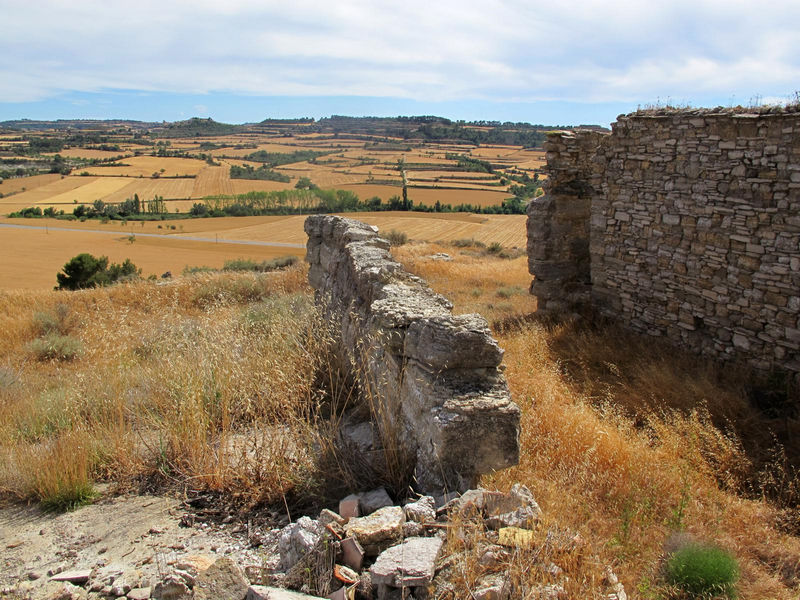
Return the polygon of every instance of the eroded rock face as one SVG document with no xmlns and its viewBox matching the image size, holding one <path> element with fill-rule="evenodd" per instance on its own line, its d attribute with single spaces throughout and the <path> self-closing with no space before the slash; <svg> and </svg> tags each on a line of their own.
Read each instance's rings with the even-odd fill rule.
<svg viewBox="0 0 800 600">
<path fill-rule="evenodd" d="M 512 402 L 507 384 L 499 368 L 503 354 L 480 314 L 452 316 L 450 302 L 430 289 L 423 280 L 408 273 L 390 256 L 388 243 L 369 225 L 343 217 L 317 215 L 307 218 L 309 281 L 336 327 L 344 365 L 355 370 L 383 415 L 378 426 L 393 427 L 407 454 L 415 458 L 415 480 L 420 491 L 437 494 L 451 490 L 463 491 L 473 486 L 480 474 L 514 465 L 519 459 L 519 408 Z"/>
</svg>

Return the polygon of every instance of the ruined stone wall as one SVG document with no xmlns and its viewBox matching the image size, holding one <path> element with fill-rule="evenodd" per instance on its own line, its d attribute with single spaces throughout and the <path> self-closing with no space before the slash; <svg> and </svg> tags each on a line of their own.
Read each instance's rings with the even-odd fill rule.
<svg viewBox="0 0 800 600">
<path fill-rule="evenodd" d="M 776 366 L 800 373 L 800 112 L 792 108 L 743 112 L 727 110 L 668 111 L 636 113 L 619 118 L 608 135 L 585 132 L 552 136 L 547 144 L 551 203 L 563 202 L 564 189 L 582 188 L 590 199 L 589 248 L 591 304 L 638 330 L 668 337 L 679 344 L 721 358 L 742 357 L 761 370 Z M 529 245 L 533 244 L 531 272 L 537 273 L 536 239 L 542 228 L 536 207 L 530 208 Z M 583 229 L 570 241 L 576 249 L 586 247 Z M 545 289 L 544 309 L 559 290 Z M 553 263 L 566 255 L 561 251 L 548 258 Z M 565 170 L 561 165 L 572 161 L 576 166 Z M 564 286 L 565 297 L 570 298 L 571 287 Z"/>
<path fill-rule="evenodd" d="M 404 449 L 416 458 L 415 479 L 421 492 L 462 491 L 474 485 L 478 475 L 517 464 L 519 456 L 519 408 L 513 403 L 500 366 L 503 352 L 491 336 L 486 320 L 476 314 L 453 316 L 450 302 L 430 289 L 423 280 L 404 271 L 388 252 L 389 244 L 366 224 L 347 218 L 319 215 L 306 219 L 309 281 L 339 331 L 341 351 L 367 389 L 376 407 L 376 425 L 393 429 Z"/>
</svg>

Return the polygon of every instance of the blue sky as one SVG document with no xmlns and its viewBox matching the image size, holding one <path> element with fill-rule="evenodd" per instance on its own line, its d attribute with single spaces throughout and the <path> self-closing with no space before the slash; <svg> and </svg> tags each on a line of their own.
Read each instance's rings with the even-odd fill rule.
<svg viewBox="0 0 800 600">
<path fill-rule="evenodd" d="M 517 121 L 550 124 L 611 123 L 618 114 L 655 103 L 706 106 L 786 102 L 800 87 L 800 1 L 679 0 L 664 2 L 489 0 L 480 3 L 408 0 L 404 2 L 363 1 L 175 0 L 0 1 L 0 119 L 119 118 L 159 121 L 201 116 L 227 122 L 249 122 L 271 117 L 321 117 L 336 114 L 384 116 L 434 114 L 455 119 Z"/>
</svg>

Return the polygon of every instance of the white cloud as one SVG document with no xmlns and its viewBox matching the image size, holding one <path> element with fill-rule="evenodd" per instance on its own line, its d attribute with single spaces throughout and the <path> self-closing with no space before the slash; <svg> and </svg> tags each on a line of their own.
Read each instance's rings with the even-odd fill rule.
<svg viewBox="0 0 800 600">
<path fill-rule="evenodd" d="M 288 4 L 262 0 L 88 1 L 39 0 L 35 5 L 17 0 L 0 0 L 4 24 L 0 44 L 0 102 L 22 102 L 50 97 L 62 92 L 119 89 L 196 93 L 220 91 L 264 95 L 340 95 L 391 96 L 430 100 L 481 98 L 500 100 L 651 101 L 657 97 L 690 98 L 694 96 L 784 96 L 795 89 L 800 78 L 800 27 L 800 2 L 776 1 L 757 7 L 739 0 L 681 0 L 665 3 L 582 1 L 568 3 L 494 0 L 472 6 L 455 0 L 390 2 L 359 0 L 296 0 Z"/>
</svg>

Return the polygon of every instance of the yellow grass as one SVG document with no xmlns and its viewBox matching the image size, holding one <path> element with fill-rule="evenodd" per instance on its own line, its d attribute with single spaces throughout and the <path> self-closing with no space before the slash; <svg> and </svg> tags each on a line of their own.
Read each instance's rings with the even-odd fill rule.
<svg viewBox="0 0 800 600">
<path fill-rule="evenodd" d="M 169 157 L 140 156 L 124 158 L 121 162 L 129 166 L 88 167 L 83 169 L 91 174 L 105 176 L 149 177 L 156 173 L 160 173 L 164 169 L 162 175 L 166 177 L 188 175 L 196 175 L 207 165 L 204 161 L 192 159 Z"/>
<path fill-rule="evenodd" d="M 787 424 L 767 421 L 748 406 L 743 387 L 745 375 L 719 371 L 719 367 L 646 337 L 641 338 L 608 326 L 592 328 L 576 323 L 546 323 L 530 317 L 536 303 L 523 292 L 528 282 L 524 257 L 509 262 L 493 258 L 478 259 L 446 246 L 414 245 L 392 249 L 405 265 L 454 301 L 456 312 L 480 311 L 489 318 L 505 354 L 506 373 L 514 398 L 523 410 L 520 465 L 484 479 L 484 485 L 506 489 L 518 481 L 528 485 L 543 510 L 543 519 L 534 533 L 534 548 L 548 553 L 561 542 L 566 546 L 551 559 L 566 572 L 562 582 L 569 598 L 605 598 L 609 590 L 602 583 L 605 567 L 612 566 L 631 598 L 671 598 L 658 579 L 667 539 L 676 529 L 735 553 L 743 574 L 738 589 L 740 599 L 797 598 L 800 541 L 781 527 L 786 515 L 765 501 L 745 499 L 748 489 L 742 478 L 753 475 L 749 457 L 729 427 L 749 438 L 749 447 L 760 452 L 772 444 L 766 429 L 780 430 Z M 478 541 L 450 536 L 449 550 L 476 553 L 473 569 L 459 576 L 456 597 L 468 597 L 480 572 Z M 541 569 L 524 569 L 525 554 L 499 568 L 527 584 L 552 582 Z M 425 257 L 444 250 L 452 254 L 453 262 L 434 261 Z M 497 294 L 516 288 L 521 292 L 506 299 Z"/>
</svg>

